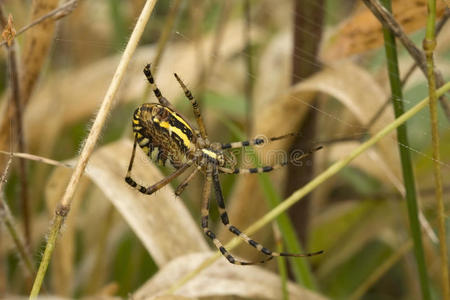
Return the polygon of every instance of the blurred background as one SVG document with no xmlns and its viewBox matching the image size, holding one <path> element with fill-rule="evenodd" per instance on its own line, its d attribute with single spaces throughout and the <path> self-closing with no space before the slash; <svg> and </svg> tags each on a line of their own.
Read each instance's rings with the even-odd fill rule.
<svg viewBox="0 0 450 300">
<path fill-rule="evenodd" d="M 231 222 L 243 231 L 282 201 L 394 120 L 382 27 L 362 1 L 265 0 L 217 1 L 209 0 L 157 1 L 139 45 L 130 63 L 97 146 L 76 193 L 40 293 L 62 298 L 113 298 L 148 299 L 173 288 L 216 250 L 202 234 L 200 224 L 200 202 L 204 176 L 200 173 L 178 199 L 173 192 L 184 176 L 150 197 L 138 193 L 123 182 L 132 150 L 131 118 L 134 111 L 143 102 L 157 102 L 142 72 L 146 63 L 153 63 L 155 80 L 162 93 L 191 124 L 195 125 L 192 109 L 172 73 L 177 72 L 198 100 L 211 141 L 226 143 L 261 136 L 270 137 L 293 133 L 297 135 L 258 148 L 232 152 L 240 166 L 275 164 L 286 157 L 291 163 L 266 175 L 221 175 L 221 182 Z M 145 0 L 58 1 L 54 0 L 2 0 L 3 31 L 10 13 L 17 36 L 0 54 L 0 85 L 1 99 L 0 160 L 3 172 L 0 238 L 0 297 L 5 299 L 28 295 L 45 246 L 53 215 L 70 177 L 75 162 L 141 10 Z M 251 236 L 272 250 L 295 252 L 326 251 L 322 255 L 306 258 L 275 259 L 263 265 L 252 267 L 232 266 L 222 257 L 185 284 L 177 286 L 176 294 L 191 299 L 421 299 L 421 288 L 411 238 L 398 146 L 407 149 L 412 157 L 428 282 L 433 300 L 441 298 L 441 261 L 439 255 L 429 110 L 425 109 L 407 121 L 409 144 L 401 144 L 392 132 L 290 208 L 274 222 Z M 406 50 L 397 42 L 405 110 L 412 107 L 428 95 L 427 79 L 414 63 Z M 426 22 L 426 1 L 394 0 L 393 16 L 420 50 Z M 441 0 L 437 2 L 438 21 L 441 25 L 435 55 L 436 67 L 448 81 L 450 69 L 450 29 L 446 4 Z M 450 164 L 449 117 L 439 105 L 439 121 L 444 197 L 448 207 Z M 138 148 L 133 174 L 136 181 L 148 187 L 171 172 L 155 167 Z M 224 244 L 233 237 L 221 223 L 213 200 L 210 225 Z M 241 245 L 231 252 L 246 260 L 260 260 L 262 255 L 247 245 Z M 33 158 L 14 158 L 8 171 L 8 151 L 22 152 L 57 161 L 48 162 Z M 67 5 L 55 15 L 20 34 L 20 29 L 55 9 Z M 14 82 L 11 69 L 19 84 L 19 110 L 14 110 Z M 299 162 L 294 158 L 319 146 L 324 148 Z M 450 227 L 447 209 L 446 220 L 448 243 Z"/>
</svg>

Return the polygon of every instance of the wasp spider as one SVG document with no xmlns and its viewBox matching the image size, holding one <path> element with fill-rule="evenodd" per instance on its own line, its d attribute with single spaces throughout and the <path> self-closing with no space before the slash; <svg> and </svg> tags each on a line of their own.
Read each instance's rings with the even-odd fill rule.
<svg viewBox="0 0 450 300">
<path fill-rule="evenodd" d="M 223 255 L 231 264 L 248 265 L 265 262 L 276 256 L 285 256 L 300 257 L 316 255 L 323 252 L 299 254 L 273 252 L 250 238 L 230 223 L 226 210 L 218 174 L 224 173 L 233 174 L 270 172 L 287 164 L 287 162 L 283 162 L 276 165 L 245 169 L 230 166 L 229 160 L 225 150 L 230 149 L 263 144 L 269 141 L 274 141 L 288 136 L 275 137 L 267 140 L 257 138 L 252 140 L 225 144 L 217 143 L 212 143 L 208 140 L 206 131 L 198 104 L 195 99 L 176 73 L 175 77 L 192 105 L 198 128 L 194 129 L 184 117 L 175 111 L 170 102 L 164 98 L 155 83 L 150 70 L 150 64 L 144 68 L 144 73 L 160 103 L 144 103 L 135 110 L 132 122 L 134 137 L 134 143 L 131 158 L 125 180 L 128 184 L 142 193 L 149 195 L 160 189 L 179 176 L 192 166 L 195 167 L 176 189 L 176 196 L 180 195 L 189 182 L 199 171 L 204 174 L 206 178 L 202 192 L 201 223 L 204 233 L 208 236 Z M 222 223 L 234 234 L 267 256 L 263 261 L 252 262 L 238 260 L 229 253 L 208 226 L 209 212 L 209 205 L 211 190 L 214 191 Z M 131 177 L 131 173 L 137 144 L 155 162 L 163 166 L 172 166 L 175 171 L 155 184 L 147 187 L 140 185 Z"/>
</svg>

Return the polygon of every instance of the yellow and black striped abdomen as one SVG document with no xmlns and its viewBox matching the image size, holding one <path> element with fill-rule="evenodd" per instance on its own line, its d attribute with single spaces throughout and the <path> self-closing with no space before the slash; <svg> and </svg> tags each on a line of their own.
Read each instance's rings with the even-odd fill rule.
<svg viewBox="0 0 450 300">
<path fill-rule="evenodd" d="M 155 162 L 164 166 L 172 166 L 177 169 L 188 160 L 189 155 L 195 148 L 196 138 L 193 129 L 183 117 L 168 107 L 155 103 L 146 103 L 137 108 L 133 117 L 133 131 L 138 144 L 145 153 Z"/>
</svg>

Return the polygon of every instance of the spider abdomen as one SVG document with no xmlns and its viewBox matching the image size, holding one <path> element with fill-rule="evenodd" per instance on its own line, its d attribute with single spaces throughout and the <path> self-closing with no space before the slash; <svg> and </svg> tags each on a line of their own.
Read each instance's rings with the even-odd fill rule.
<svg viewBox="0 0 450 300">
<path fill-rule="evenodd" d="M 149 157 L 154 162 L 164 166 L 171 166 L 178 170 L 188 159 L 195 148 L 196 141 L 196 137 L 192 128 L 182 116 L 168 107 L 155 103 L 146 103 L 137 108 L 133 117 L 133 131 L 138 144 L 141 148 Z"/>
</svg>

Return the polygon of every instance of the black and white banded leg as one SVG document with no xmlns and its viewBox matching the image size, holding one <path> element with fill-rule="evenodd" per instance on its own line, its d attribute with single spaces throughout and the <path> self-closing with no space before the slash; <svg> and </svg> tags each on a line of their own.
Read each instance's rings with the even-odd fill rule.
<svg viewBox="0 0 450 300">
<path fill-rule="evenodd" d="M 195 118 L 199 128 L 201 136 L 204 139 L 208 138 L 207 137 L 206 129 L 204 123 L 200 110 L 199 106 L 197 102 L 190 91 L 176 73 L 174 73 L 175 78 L 176 78 L 183 90 L 186 96 L 192 105 Z"/>
<path fill-rule="evenodd" d="M 311 253 L 304 253 L 300 254 L 281 252 L 274 252 L 263 246 L 263 245 L 252 239 L 238 229 L 229 222 L 229 218 L 225 208 L 224 200 L 221 188 L 217 170 L 214 170 L 213 175 L 213 181 L 216 198 L 219 209 L 220 217 L 223 224 L 227 227 L 229 231 L 238 236 L 248 244 L 255 248 L 260 252 L 270 257 L 262 261 L 258 262 L 246 263 L 251 264 L 262 263 L 275 257 L 281 256 L 292 257 L 305 257 L 317 255 L 323 253 L 323 251 L 319 251 Z"/>
<path fill-rule="evenodd" d="M 150 86 L 152 89 L 160 104 L 169 107 L 173 109 L 173 107 L 169 101 L 163 96 L 162 95 L 161 91 L 158 88 L 155 82 L 151 72 L 151 64 L 147 64 L 144 69 L 143 71 L 147 79 L 150 84 Z"/>
<path fill-rule="evenodd" d="M 212 232 L 208 226 L 209 218 L 209 204 L 211 192 L 213 177 L 213 172 L 212 168 L 208 168 L 206 172 L 205 184 L 203 188 L 202 199 L 201 214 L 202 218 L 201 221 L 201 225 L 205 234 L 209 237 L 217 248 L 221 253 L 230 263 L 238 265 L 251 265 L 265 262 L 273 258 L 271 256 L 259 262 L 254 262 L 244 261 L 236 258 L 232 255 L 230 253 L 217 238 L 214 232 Z"/>
<path fill-rule="evenodd" d="M 239 148 L 250 146 L 258 145 L 261 146 L 268 143 L 286 138 L 292 137 L 297 135 L 299 134 L 294 133 L 290 133 L 285 135 L 274 137 L 269 138 L 259 137 L 249 140 L 245 141 L 241 141 L 223 144 L 222 143 L 221 148 L 222 150 Z"/>
<path fill-rule="evenodd" d="M 158 182 L 148 187 L 145 187 L 139 184 L 131 177 L 131 173 L 133 164 L 135 157 L 136 146 L 137 142 L 137 138 L 135 138 L 131 157 L 125 180 L 130 186 L 136 189 L 140 192 L 144 194 L 148 194 L 148 195 L 152 194 L 166 185 L 185 171 L 193 164 L 193 161 L 191 160 L 182 165 L 181 167 L 168 176 L 164 178 Z"/>
</svg>

